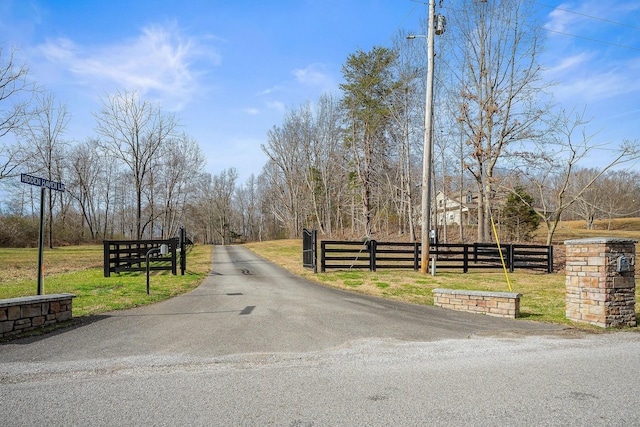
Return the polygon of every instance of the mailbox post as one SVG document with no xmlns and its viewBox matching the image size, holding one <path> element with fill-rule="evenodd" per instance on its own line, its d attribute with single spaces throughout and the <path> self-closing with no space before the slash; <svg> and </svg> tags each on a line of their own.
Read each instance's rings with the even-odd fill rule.
<svg viewBox="0 0 640 427">
<path fill-rule="evenodd" d="M 565 241 L 566 253 L 566 317 L 570 320 L 606 327 L 633 327 L 637 325 L 635 310 L 635 249 L 637 240 L 633 239 L 598 237 Z"/>
</svg>

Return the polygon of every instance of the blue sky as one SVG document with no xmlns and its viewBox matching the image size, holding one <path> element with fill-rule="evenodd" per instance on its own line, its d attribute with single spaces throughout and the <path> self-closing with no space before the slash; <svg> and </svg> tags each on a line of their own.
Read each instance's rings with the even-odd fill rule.
<svg viewBox="0 0 640 427">
<path fill-rule="evenodd" d="M 260 149 L 270 128 L 281 124 L 285 109 L 316 101 L 323 92 L 337 92 L 341 77 L 341 67 L 349 53 L 376 45 L 391 46 L 391 39 L 398 28 L 410 33 L 419 27 L 427 6 L 412 0 L 273 0 L 269 1 L 163 0 L 1 0 L 0 5 L 0 42 L 20 49 L 19 55 L 30 65 L 32 76 L 66 104 L 72 117 L 65 136 L 72 141 L 95 135 L 93 113 L 100 109 L 100 97 L 119 89 L 137 90 L 147 99 L 160 101 L 164 110 L 175 112 L 186 132 L 198 140 L 207 158 L 207 171 L 216 174 L 227 168 L 236 167 L 243 182 L 252 173 L 258 175 L 267 159 Z M 540 1 L 548 39 L 543 59 L 546 78 L 559 82 L 552 92 L 566 109 L 587 107 L 587 117 L 594 117 L 587 130 L 591 133 L 599 132 L 596 141 L 615 145 L 625 139 L 640 139 L 640 4 L 637 0 L 603 1 Z M 559 8 L 581 13 L 563 13 Z M 583 38 L 558 34 L 569 33 Z"/>
</svg>

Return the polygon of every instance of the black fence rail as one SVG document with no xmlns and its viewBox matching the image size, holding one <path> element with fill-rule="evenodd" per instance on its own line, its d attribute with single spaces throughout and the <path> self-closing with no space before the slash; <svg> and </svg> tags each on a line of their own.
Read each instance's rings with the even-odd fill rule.
<svg viewBox="0 0 640 427">
<path fill-rule="evenodd" d="M 512 251 L 511 258 L 513 268 L 547 269 L 548 274 L 553 272 L 553 246 L 539 245 L 524 245 L 514 244 L 510 246 Z"/>
<path fill-rule="evenodd" d="M 170 270 L 174 276 L 177 274 L 177 255 L 179 243 L 179 238 L 174 238 L 165 240 L 103 240 L 104 260 L 104 277 L 110 277 L 110 273 L 116 273 L 136 271 L 146 271 L 146 256 L 149 250 L 154 249 L 158 249 L 163 244 L 168 245 L 168 254 L 164 256 L 157 252 L 150 255 L 150 261 L 154 261 L 154 265 L 150 265 L 150 270 Z"/>
<path fill-rule="evenodd" d="M 327 268 L 338 269 L 368 269 L 375 272 L 375 251 L 372 257 L 371 250 L 371 241 L 365 242 L 333 241 L 321 241 L 321 272 L 324 272 Z"/>
<path fill-rule="evenodd" d="M 420 243 L 384 242 L 378 242 L 374 240 L 369 242 L 369 246 L 373 254 L 372 261 L 373 267 L 372 272 L 379 268 L 385 269 L 398 268 L 411 268 L 417 271 L 420 267 Z"/>
<path fill-rule="evenodd" d="M 502 268 L 501 252 L 506 266 L 512 273 L 516 268 L 523 269 L 538 269 L 545 270 L 550 274 L 553 270 L 553 246 L 512 244 L 502 245 L 499 250 L 497 244 L 475 244 L 436 244 L 430 246 L 430 256 L 435 262 L 437 268 L 452 269 L 460 269 L 465 273 L 472 269 L 481 269 Z M 379 268 L 384 269 L 399 268 L 419 270 L 421 257 L 421 243 L 381 242 L 371 240 L 364 242 L 334 241 L 321 241 L 321 254 L 320 271 L 324 273 L 328 269 L 367 269 L 374 272 Z"/>
</svg>

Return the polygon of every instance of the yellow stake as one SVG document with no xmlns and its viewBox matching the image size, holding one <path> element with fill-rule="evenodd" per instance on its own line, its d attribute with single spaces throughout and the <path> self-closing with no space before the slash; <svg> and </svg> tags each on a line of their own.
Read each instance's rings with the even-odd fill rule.
<svg viewBox="0 0 640 427">
<path fill-rule="evenodd" d="M 497 232 L 492 214 L 490 217 L 491 221 L 492 227 L 496 241 L 502 264 L 508 287 L 510 292 L 513 292 L 507 270 L 503 255 L 501 249 Z"/>
</svg>

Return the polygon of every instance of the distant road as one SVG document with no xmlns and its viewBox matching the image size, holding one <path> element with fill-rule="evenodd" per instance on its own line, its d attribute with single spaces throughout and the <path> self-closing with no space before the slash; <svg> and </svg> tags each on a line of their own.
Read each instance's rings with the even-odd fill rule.
<svg viewBox="0 0 640 427">
<path fill-rule="evenodd" d="M 639 333 L 589 335 L 549 325 L 455 312 L 435 307 L 405 304 L 341 291 L 309 282 L 267 262 L 241 246 L 215 247 L 212 273 L 199 288 L 182 296 L 150 306 L 84 319 L 84 325 L 41 337 L 23 339 L 0 345 L 0 411 L 12 425 L 279 425 L 291 426 L 350 425 L 640 425 Z"/>
</svg>

